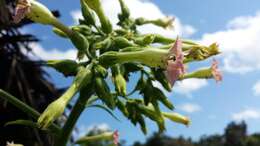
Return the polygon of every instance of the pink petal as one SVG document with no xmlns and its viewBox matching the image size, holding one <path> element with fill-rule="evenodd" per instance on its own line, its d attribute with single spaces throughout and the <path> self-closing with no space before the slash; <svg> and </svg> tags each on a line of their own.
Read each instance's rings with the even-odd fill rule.
<svg viewBox="0 0 260 146">
<path fill-rule="evenodd" d="M 169 51 L 169 56 L 170 54 L 169 58 L 171 55 L 175 55 L 178 56 L 182 54 L 182 41 L 178 38 L 180 37 L 177 37 L 175 43 L 174 44 Z"/>
<path fill-rule="evenodd" d="M 171 60 L 168 60 L 167 62 L 167 66 L 165 74 L 168 80 L 172 86 L 173 86 L 176 80 L 178 80 L 179 76 L 185 73 L 185 68 L 183 63 L 184 57 L 182 50 L 182 41 L 177 37 L 176 41 L 173 46 L 170 50 L 169 53 L 169 57 L 174 56 L 175 56 L 175 61 Z"/>
<path fill-rule="evenodd" d="M 222 78 L 222 74 L 218 68 L 218 61 L 214 59 L 213 58 L 212 67 L 211 65 L 213 77 L 215 78 L 216 82 L 222 81 L 223 77 Z"/>
<path fill-rule="evenodd" d="M 16 6 L 15 11 L 13 18 L 14 23 L 18 23 L 24 18 L 26 14 L 30 12 L 30 2 L 27 0 L 18 0 L 18 2 Z"/>
<path fill-rule="evenodd" d="M 119 141 L 119 133 L 117 129 L 113 134 L 113 138 L 114 140 L 113 141 L 115 145 L 118 145 Z"/>
</svg>

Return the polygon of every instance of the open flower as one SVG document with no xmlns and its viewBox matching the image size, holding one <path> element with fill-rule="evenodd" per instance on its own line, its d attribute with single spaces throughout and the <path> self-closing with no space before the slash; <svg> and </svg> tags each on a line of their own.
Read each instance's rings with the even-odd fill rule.
<svg viewBox="0 0 260 146">
<path fill-rule="evenodd" d="M 18 0 L 15 10 L 14 17 L 13 15 L 13 20 L 15 23 L 19 23 L 24 17 L 26 17 L 35 22 L 43 24 L 47 24 L 52 25 L 57 23 L 57 19 L 56 18 L 51 12 L 48 8 L 39 2 L 34 0 Z"/>
<path fill-rule="evenodd" d="M 29 1 L 30 0 L 18 0 L 15 10 L 15 12 L 13 18 L 14 23 L 19 23 L 26 15 L 26 14 L 30 12 L 30 9 L 31 5 Z"/>
<path fill-rule="evenodd" d="M 217 82 L 222 81 L 222 77 L 223 79 L 222 74 L 218 68 L 218 61 L 214 59 L 213 58 L 213 62 L 211 67 L 212 73 L 213 76 L 216 81 Z"/>
<path fill-rule="evenodd" d="M 182 52 L 182 41 L 178 38 L 177 37 L 176 41 L 172 47 L 169 52 L 168 57 L 170 60 L 167 60 L 167 67 L 165 73 L 166 76 L 171 85 L 173 86 L 176 80 L 178 80 L 179 76 L 185 73 L 185 70 L 183 62 L 184 58 L 184 56 Z M 171 59 L 170 58 L 172 58 L 175 57 L 175 60 Z"/>
<path fill-rule="evenodd" d="M 117 146 L 119 142 L 119 133 L 117 129 L 113 134 L 113 143 Z"/>
</svg>

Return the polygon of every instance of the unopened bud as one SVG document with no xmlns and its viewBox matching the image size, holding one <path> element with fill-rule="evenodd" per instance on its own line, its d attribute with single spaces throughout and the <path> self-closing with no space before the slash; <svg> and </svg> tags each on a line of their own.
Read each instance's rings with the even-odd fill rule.
<svg viewBox="0 0 260 146">
<path fill-rule="evenodd" d="M 166 118 L 174 122 L 183 124 L 187 126 L 190 125 L 190 121 L 189 118 L 186 117 L 182 115 L 177 113 L 173 113 L 172 111 L 172 113 L 162 112 L 162 115 Z"/>
</svg>

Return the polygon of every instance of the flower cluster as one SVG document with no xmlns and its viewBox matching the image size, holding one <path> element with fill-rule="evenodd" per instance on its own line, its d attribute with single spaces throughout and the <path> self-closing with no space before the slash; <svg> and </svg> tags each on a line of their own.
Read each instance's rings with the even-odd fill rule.
<svg viewBox="0 0 260 146">
<path fill-rule="evenodd" d="M 118 25 L 120 28 L 114 30 L 110 21 L 106 16 L 103 10 L 100 0 L 80 0 L 83 19 L 79 19 L 79 24 L 72 26 L 65 26 L 56 18 L 52 14 L 44 5 L 34 0 L 19 0 L 13 17 L 15 24 L 25 17 L 39 23 L 52 26 L 55 34 L 71 41 L 78 50 L 78 56 L 77 60 L 53 60 L 46 62 L 49 66 L 64 74 L 64 76 L 75 76 L 74 81 L 65 93 L 59 98 L 48 106 L 38 119 L 38 126 L 44 129 L 48 129 L 55 120 L 61 116 L 68 104 L 75 95 L 79 92 L 79 96 L 73 109 L 59 137 L 61 141 L 67 141 L 70 135 L 71 130 L 80 114 L 85 108 L 93 106 L 104 109 L 113 115 L 111 110 L 118 109 L 135 125 L 139 124 L 143 133 L 147 132 L 145 120 L 145 116 L 157 123 L 160 132 L 165 131 L 165 118 L 169 119 L 174 122 L 186 125 L 190 125 L 190 120 L 186 117 L 172 111 L 174 107 L 169 98 L 165 96 L 163 89 L 154 86 L 153 82 L 158 81 L 167 91 L 171 91 L 176 81 L 183 80 L 189 78 L 215 78 L 217 82 L 222 80 L 222 75 L 218 68 L 218 62 L 214 59 L 212 66 L 208 68 L 199 69 L 187 74 L 186 69 L 189 63 L 199 61 L 205 60 L 220 53 L 216 42 L 209 46 L 200 45 L 194 42 L 177 37 L 176 39 L 165 37 L 158 34 L 142 34 L 138 32 L 137 27 L 149 23 L 159 27 L 168 28 L 173 27 L 173 18 L 168 17 L 164 19 L 148 20 L 144 18 L 132 18 L 129 10 L 123 0 L 119 0 L 121 8 L 121 12 L 118 16 L 119 20 Z M 77 143 L 106 139 L 113 140 L 116 146 L 118 143 L 118 131 L 111 133 L 105 133 L 91 137 L 84 137 L 78 140 Z M 129 93 L 127 85 L 132 78 L 131 73 L 137 73 L 139 78 L 137 84 Z M 167 112 L 161 111 L 160 102 L 171 111 Z M 107 83 L 111 78 L 114 88 Z M 60 142 L 56 145 L 62 146 L 67 143 Z M 139 94 L 142 98 L 132 97 Z M 88 61 L 83 61 L 82 58 L 88 58 Z M 101 105 L 96 104 L 101 103 L 97 100 L 103 101 Z M 96 23 L 98 18 L 100 23 Z"/>
</svg>

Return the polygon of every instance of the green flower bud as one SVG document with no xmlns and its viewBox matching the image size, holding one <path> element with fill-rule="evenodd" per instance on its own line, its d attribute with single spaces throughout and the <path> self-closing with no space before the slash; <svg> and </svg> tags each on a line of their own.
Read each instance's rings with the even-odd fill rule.
<svg viewBox="0 0 260 146">
<path fill-rule="evenodd" d="M 203 68 L 201 69 L 200 69 L 196 71 L 182 75 L 181 77 L 180 75 L 180 80 L 192 78 L 196 78 L 203 79 L 213 78 L 212 69 L 210 68 Z"/>
<path fill-rule="evenodd" d="M 101 134 L 92 136 L 87 136 L 83 137 L 76 141 L 76 144 L 85 144 L 83 143 L 87 144 L 87 143 L 100 141 L 107 140 L 112 140 L 115 145 L 119 144 L 118 143 L 119 134 L 118 131 L 114 131 L 116 132 L 105 132 Z"/>
<path fill-rule="evenodd" d="M 127 6 L 124 2 L 124 0 L 119 0 L 120 5 L 121 9 L 121 14 L 118 15 L 118 17 L 120 21 L 124 21 L 130 17 L 130 12 Z"/>
<path fill-rule="evenodd" d="M 78 50 L 79 51 L 78 54 L 78 58 L 81 59 L 83 58 L 86 53 L 89 58 L 91 56 L 88 50 L 89 48 L 89 43 L 87 39 L 81 34 L 77 32 L 74 31 L 69 37 L 71 40 L 71 41 Z"/>
<path fill-rule="evenodd" d="M 158 49 L 154 48 L 148 48 L 140 51 L 124 52 L 114 52 L 110 51 L 103 54 L 99 57 L 100 64 L 111 65 L 118 63 L 121 64 L 123 63 L 134 62 L 139 62 L 151 67 L 157 67 L 166 68 L 167 64 L 167 57 L 169 53 L 167 50 Z"/>
<path fill-rule="evenodd" d="M 167 28 L 173 28 L 173 24 L 174 18 L 170 17 L 165 17 L 167 18 L 162 19 L 148 20 L 144 18 L 137 18 L 135 21 L 136 24 L 139 25 L 149 24 L 153 24 L 157 26 L 162 27 L 166 29 Z"/>
<path fill-rule="evenodd" d="M 97 50 L 102 49 L 100 50 L 105 50 L 111 47 L 112 43 L 112 41 L 110 37 L 107 37 L 107 38 L 101 41 L 94 44 L 93 47 L 93 48 Z"/>
<path fill-rule="evenodd" d="M 65 33 L 61 30 L 55 27 L 54 26 L 53 31 L 54 33 L 59 36 L 64 38 L 68 38 L 67 34 Z"/>
<path fill-rule="evenodd" d="M 102 101 L 106 103 L 106 104 L 109 108 L 114 109 L 115 105 L 115 101 L 113 95 L 111 95 L 109 87 L 103 78 L 102 78 L 98 76 L 96 76 L 95 79 L 95 90 L 97 95 Z"/>
<path fill-rule="evenodd" d="M 134 42 L 139 45 L 144 46 L 146 46 L 152 43 L 153 43 L 153 42 L 155 38 L 156 37 L 152 34 L 147 34 L 149 35 L 145 35 L 140 37 L 134 38 Z"/>
<path fill-rule="evenodd" d="M 65 76 L 69 76 L 76 75 L 79 66 L 76 61 L 70 60 L 66 59 L 68 60 L 48 60 L 47 62 L 48 66 L 52 67 L 63 74 Z"/>
<path fill-rule="evenodd" d="M 100 0 L 84 0 L 87 5 L 92 9 L 95 11 L 98 16 L 101 23 L 101 27 L 104 32 L 107 33 L 111 33 L 112 31 L 112 25 L 108 18 L 105 15 L 102 7 L 101 4 Z"/>
<path fill-rule="evenodd" d="M 47 129 L 51 124 L 51 123 L 62 115 L 68 103 L 66 102 L 68 101 L 63 98 L 59 98 L 53 102 L 50 104 L 49 104 L 47 108 L 39 118 L 38 121 L 38 123 L 42 129 Z"/>
<path fill-rule="evenodd" d="M 123 37 L 117 37 L 113 39 L 114 46 L 117 48 L 123 48 L 133 46 L 137 46 L 135 44 Z"/>
<path fill-rule="evenodd" d="M 159 128 L 159 131 L 162 132 L 165 130 L 165 125 L 164 120 L 160 112 L 156 112 L 153 108 L 139 104 L 138 104 L 137 108 L 139 108 L 137 109 L 152 120 L 156 122 Z"/>
<path fill-rule="evenodd" d="M 94 70 L 96 75 L 100 76 L 104 78 L 107 77 L 108 73 L 106 68 L 105 68 L 100 65 L 95 65 Z"/>
<path fill-rule="evenodd" d="M 111 68 L 112 72 L 112 79 L 115 85 L 115 88 L 118 94 L 122 96 L 126 96 L 126 91 L 127 93 L 126 86 L 126 81 L 121 73 L 120 68 L 120 66 L 119 65 L 115 65 L 115 66 Z"/>
<path fill-rule="evenodd" d="M 81 8 L 82 14 L 84 18 L 87 25 L 91 25 L 95 26 L 96 22 L 94 12 L 92 11 L 84 0 L 80 0 L 81 4 Z"/>
<path fill-rule="evenodd" d="M 91 34 L 92 33 L 91 30 L 92 32 L 91 28 L 85 25 L 76 25 L 78 26 L 73 26 L 70 28 L 74 31 L 81 33 L 82 35 L 87 36 Z"/>
<path fill-rule="evenodd" d="M 49 105 L 41 115 L 38 119 L 38 124 L 44 129 L 48 128 L 51 123 L 59 117 L 61 116 L 72 97 L 83 87 L 90 83 L 90 82 L 92 78 L 92 73 L 90 69 L 91 67 L 91 65 L 85 68 L 82 67 L 78 72 L 71 86 L 67 89 L 63 95 Z"/>
<path fill-rule="evenodd" d="M 154 35 L 154 39 L 153 43 L 160 43 L 165 44 L 169 44 L 171 45 L 166 48 L 168 48 L 173 45 L 171 44 L 173 43 L 177 40 L 176 39 L 170 38 L 157 34 L 152 34 Z M 198 45 L 198 44 L 189 40 L 182 40 L 182 43 L 185 44 L 194 45 Z"/>
<path fill-rule="evenodd" d="M 162 115 L 166 118 L 174 122 L 183 124 L 187 126 L 190 125 L 190 121 L 189 118 L 186 117 L 177 113 L 172 113 L 162 112 Z"/>
</svg>

